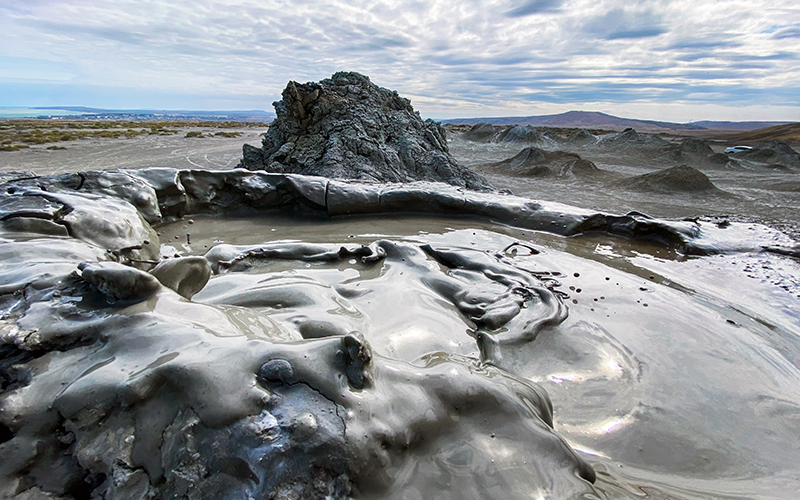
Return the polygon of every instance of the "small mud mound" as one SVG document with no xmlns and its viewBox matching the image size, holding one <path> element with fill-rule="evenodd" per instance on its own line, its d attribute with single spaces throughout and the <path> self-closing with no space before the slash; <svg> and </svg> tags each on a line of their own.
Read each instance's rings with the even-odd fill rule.
<svg viewBox="0 0 800 500">
<path fill-rule="evenodd" d="M 568 145 L 575 146 L 588 146 L 593 145 L 597 143 L 598 139 L 587 130 L 585 128 L 575 132 L 569 136 L 566 142 Z"/>
<path fill-rule="evenodd" d="M 676 165 L 682 165 L 686 164 L 690 165 L 715 167 L 716 166 L 726 166 L 730 160 L 727 155 L 719 153 L 715 153 L 706 140 L 694 138 L 687 138 L 678 146 L 670 145 L 665 147 L 664 152 L 655 158 L 656 160 L 664 163 Z"/>
<path fill-rule="evenodd" d="M 585 159 L 579 158 L 573 161 L 568 162 L 562 166 L 559 172 L 559 177 L 581 178 L 597 176 L 603 174 L 603 171 L 598 168 L 594 163 Z"/>
<path fill-rule="evenodd" d="M 632 128 L 627 128 L 622 132 L 604 137 L 599 143 L 600 145 L 611 148 L 628 149 L 660 149 L 669 147 L 670 143 L 657 135 L 645 134 L 640 134 Z"/>
<path fill-rule="evenodd" d="M 686 193 L 719 191 L 706 175 L 698 170 L 687 165 L 683 165 L 646 174 L 621 181 L 618 185 L 625 188 L 642 191 L 669 192 L 682 192 Z"/>
<path fill-rule="evenodd" d="M 696 156 L 707 157 L 715 153 L 706 140 L 695 138 L 687 138 L 681 143 L 680 150 L 683 153 Z"/>
<path fill-rule="evenodd" d="M 714 153 L 704 158 L 703 163 L 708 165 L 717 166 L 739 166 L 735 160 L 731 160 L 728 156 L 722 153 Z M 734 165 L 729 165 L 730 162 Z"/>
<path fill-rule="evenodd" d="M 681 165 L 680 164 L 688 163 L 690 160 L 689 155 L 685 154 L 679 147 L 670 147 L 667 151 L 660 155 L 655 158 L 655 160 L 664 163 Z"/>
<path fill-rule="evenodd" d="M 463 138 L 472 142 L 487 143 L 515 143 L 526 144 L 538 147 L 552 149 L 557 145 L 556 141 L 546 135 L 541 133 L 535 128 L 529 125 L 497 126 L 486 123 L 478 123 L 468 131 L 464 133 Z"/>
<path fill-rule="evenodd" d="M 603 173 L 593 162 L 583 159 L 577 154 L 560 151 L 546 151 L 540 148 L 528 147 L 513 157 L 484 167 L 484 171 L 519 177 L 546 177 L 555 175 L 559 177 L 578 178 L 594 176 Z"/>
<path fill-rule="evenodd" d="M 521 143 L 533 145 L 542 148 L 553 148 L 557 144 L 554 140 L 541 133 L 535 128 L 529 125 L 524 126 L 514 126 L 505 130 L 498 135 L 497 142 L 514 143 Z"/>
<path fill-rule="evenodd" d="M 499 127 L 495 127 L 494 125 L 487 123 L 479 123 L 474 125 L 471 129 L 464 133 L 464 139 L 471 141 L 484 143 L 493 142 L 493 140 L 497 135 L 499 131 Z"/>
<path fill-rule="evenodd" d="M 289 82 L 282 94 L 282 100 L 274 104 L 277 116 L 264 137 L 261 149 L 244 145 L 241 166 L 251 170 L 323 176 L 338 179 L 352 179 L 379 182 L 442 181 L 456 186 L 485 191 L 492 189 L 488 181 L 465 167 L 460 167 L 449 152 L 443 126 L 431 120 L 423 121 L 410 102 L 393 91 L 374 85 L 366 76 L 351 72 L 338 72 L 329 79 L 304 84 Z"/>
</svg>

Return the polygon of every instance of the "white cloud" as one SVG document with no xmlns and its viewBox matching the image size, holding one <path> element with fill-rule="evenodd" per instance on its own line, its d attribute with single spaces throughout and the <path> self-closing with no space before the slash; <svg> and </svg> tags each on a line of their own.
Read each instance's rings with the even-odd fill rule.
<svg viewBox="0 0 800 500">
<path fill-rule="evenodd" d="M 78 88 L 82 85 L 135 96 L 148 108 L 147 94 L 160 102 L 165 95 L 184 95 L 202 109 L 226 94 L 249 108 L 268 108 L 289 79 L 304 81 L 321 79 L 340 69 L 367 73 L 375 82 L 412 97 L 423 114 L 441 117 L 482 114 L 530 114 L 602 104 L 605 110 L 619 114 L 636 109 L 701 109 L 757 112 L 757 108 L 800 118 L 793 103 L 800 102 L 800 13 L 795 0 L 779 0 L 767 3 L 739 0 L 680 0 L 670 1 L 574 0 L 356 1 L 217 0 L 173 1 L 151 0 L 5 0 L 0 5 L 0 69 L 14 64 L 18 71 L 0 73 L 0 96 L 5 85 L 26 80 L 41 82 L 48 71 Z M 89 93 L 84 104 L 93 105 Z"/>
</svg>

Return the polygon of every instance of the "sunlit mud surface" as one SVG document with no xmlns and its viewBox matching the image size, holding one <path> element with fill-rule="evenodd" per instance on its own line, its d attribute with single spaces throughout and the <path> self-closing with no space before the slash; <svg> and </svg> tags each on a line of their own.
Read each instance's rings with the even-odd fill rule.
<svg viewBox="0 0 800 500">
<path fill-rule="evenodd" d="M 543 329 L 533 342 L 503 347 L 495 365 L 545 387 L 553 402 L 556 430 L 598 470 L 597 488 L 611 498 L 782 498 L 794 493 L 800 473 L 800 320 L 797 313 L 800 267 L 793 258 L 752 253 L 686 258 L 661 246 L 607 237 L 564 237 L 472 221 L 403 217 L 385 217 L 313 222 L 281 215 L 251 220 L 196 218 L 158 226 L 162 241 L 172 242 L 166 253 L 203 255 L 216 244 L 253 245 L 278 241 L 368 245 L 383 239 L 411 248 L 427 245 L 498 253 L 518 242 L 503 254 L 518 267 L 555 280 L 550 285 L 564 297 L 570 313 L 564 323 Z M 259 309 L 290 330 L 305 317 L 364 332 L 376 353 L 414 363 L 439 351 L 479 358 L 472 321 L 417 281 L 418 277 L 391 261 L 367 265 L 356 259 L 329 264 L 263 261 L 242 271 L 216 274 L 194 300 L 205 304 L 230 302 L 232 289 L 252 299 L 254 292 L 284 278 L 329 290 L 328 302 L 290 306 L 263 303 Z M 461 458 L 477 455 L 482 444 L 475 443 L 458 452 Z M 360 290 L 361 294 L 339 294 L 336 290 Z"/>
</svg>

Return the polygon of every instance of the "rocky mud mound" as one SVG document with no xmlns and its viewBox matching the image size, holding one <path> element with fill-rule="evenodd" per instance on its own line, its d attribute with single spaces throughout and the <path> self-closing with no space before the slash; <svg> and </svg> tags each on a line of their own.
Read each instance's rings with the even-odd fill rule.
<svg viewBox="0 0 800 500">
<path fill-rule="evenodd" d="M 800 141 L 800 123 L 790 123 L 788 124 L 773 126 L 737 134 L 729 137 L 729 140 L 738 142 L 761 141 L 769 140 L 778 141 L 792 141 L 796 142 Z"/>
<path fill-rule="evenodd" d="M 680 151 L 685 154 L 703 157 L 715 154 L 708 141 L 706 140 L 695 138 L 685 138 L 680 146 Z"/>
<path fill-rule="evenodd" d="M 270 172 L 315 175 L 341 179 L 352 179 L 381 182 L 442 181 L 456 186 L 485 191 L 493 189 L 487 180 L 466 168 L 460 167 L 449 153 L 443 126 L 431 120 L 423 121 L 410 102 L 393 91 L 374 85 L 366 76 L 351 72 L 340 72 L 325 80 L 303 84 L 289 81 L 283 92 L 281 101 L 274 103 L 277 116 L 264 138 L 261 149 L 245 144 L 240 166 L 252 170 L 265 170 Z"/>
<path fill-rule="evenodd" d="M 694 168 L 684 165 L 666 169 L 634 177 L 620 182 L 619 186 L 630 189 L 642 191 L 665 192 L 682 192 L 686 193 L 699 192 L 721 192 L 710 180 L 705 174 Z"/>
<path fill-rule="evenodd" d="M 740 165 L 736 160 L 729 158 L 726 154 L 722 153 L 715 153 L 710 155 L 703 159 L 702 164 L 709 166 L 723 166 L 729 168 L 738 168 Z"/>
<path fill-rule="evenodd" d="M 727 155 L 720 153 L 715 153 L 707 140 L 695 138 L 685 138 L 679 146 L 667 146 L 667 150 L 656 158 L 659 162 L 681 165 L 686 164 L 701 167 L 722 167 L 727 166 L 733 168 L 738 166 L 735 160 L 731 160 Z"/>
<path fill-rule="evenodd" d="M 546 177 L 553 176 L 573 178 L 596 176 L 603 173 L 593 162 L 583 159 L 578 154 L 560 151 L 547 151 L 534 147 L 528 147 L 513 157 L 484 167 L 485 171 L 520 177 Z"/>
<path fill-rule="evenodd" d="M 605 498 L 609 469 L 644 467 L 661 477 L 691 476 L 712 460 L 708 477 L 738 477 L 764 463 L 764 480 L 772 483 L 779 465 L 797 463 L 798 440 L 785 416 L 797 406 L 797 376 L 773 387 L 800 358 L 797 328 L 783 328 L 784 321 L 753 320 L 747 305 L 696 292 L 698 280 L 683 286 L 684 275 L 725 279 L 718 266 L 695 258 L 688 272 L 661 258 L 648 281 L 630 273 L 631 261 L 586 258 L 598 244 L 581 234 L 594 233 L 627 253 L 649 248 L 694 255 L 735 253 L 735 260 L 795 255 L 795 242 L 758 226 L 718 221 L 652 219 L 639 213 L 614 215 L 495 193 L 480 193 L 440 183 L 384 184 L 347 182 L 311 176 L 232 170 L 217 171 L 152 168 L 31 177 L 15 176 L 0 187 L 0 499 L 192 500 L 406 498 L 505 500 L 530 495 L 562 499 Z M 437 222 L 421 232 L 419 216 L 404 221 L 399 235 L 376 238 L 375 228 L 398 218 L 399 213 L 430 214 Z M 762 301 L 738 280 L 719 283 L 750 303 Z M 783 404 L 761 414 L 752 413 L 753 393 Z M 760 307 L 791 312 L 791 305 L 772 292 Z M 621 412 L 642 417 L 606 433 Z M 618 491 L 642 491 L 640 478 L 621 480 Z M 598 451 L 599 455 L 578 454 L 571 440 Z M 544 384 L 554 393 L 560 420 L 554 429 L 554 408 Z M 759 449 L 739 436 L 767 436 Z M 600 478 L 590 463 L 601 454 L 616 457 L 599 463 Z M 664 459 L 664 442 L 677 442 L 673 455 Z M 246 234 L 250 242 L 223 243 Z M 704 418 L 685 418 L 699 407 Z M 738 340 L 737 332 L 759 334 Z"/>
<path fill-rule="evenodd" d="M 569 136 L 566 142 L 568 145 L 575 146 L 588 146 L 596 144 L 598 139 L 586 129 L 582 129 L 575 132 Z"/>
<path fill-rule="evenodd" d="M 529 125 L 497 126 L 487 123 L 479 123 L 463 134 L 464 139 L 475 142 L 486 143 L 515 143 L 526 144 L 543 148 L 554 148 L 557 144 L 555 140 L 545 134 L 540 133 L 536 128 Z"/>
<path fill-rule="evenodd" d="M 751 150 L 730 155 L 740 161 L 744 161 L 755 165 L 752 166 L 772 166 L 772 168 L 778 168 L 783 167 L 791 169 L 800 169 L 800 155 L 790 146 L 786 143 L 781 141 L 768 141 L 755 144 Z"/>
<path fill-rule="evenodd" d="M 499 127 L 495 127 L 494 125 L 487 123 L 478 123 L 471 127 L 468 131 L 464 133 L 464 139 L 475 142 L 487 143 L 492 141 L 498 133 Z"/>
</svg>

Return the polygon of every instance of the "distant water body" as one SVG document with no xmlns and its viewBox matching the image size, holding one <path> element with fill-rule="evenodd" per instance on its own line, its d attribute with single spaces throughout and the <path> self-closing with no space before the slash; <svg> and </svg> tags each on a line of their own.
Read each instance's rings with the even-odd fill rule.
<svg viewBox="0 0 800 500">
<path fill-rule="evenodd" d="M 0 107 L 0 118 L 34 118 L 42 116 L 59 116 L 80 115 L 85 113 L 69 110 L 58 109 L 24 108 L 8 108 Z"/>
</svg>

